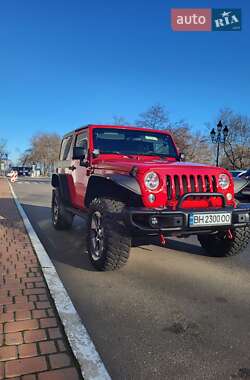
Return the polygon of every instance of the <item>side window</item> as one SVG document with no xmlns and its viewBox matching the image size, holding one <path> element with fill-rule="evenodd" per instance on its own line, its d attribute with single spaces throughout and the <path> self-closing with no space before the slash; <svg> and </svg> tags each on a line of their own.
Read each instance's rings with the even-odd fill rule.
<svg viewBox="0 0 250 380">
<path fill-rule="evenodd" d="M 67 141 L 67 138 L 63 139 L 63 140 L 61 144 L 60 154 L 59 159 L 62 160 L 63 160 L 63 157 Z"/>
<path fill-rule="evenodd" d="M 82 131 L 84 132 L 79 133 L 76 138 L 75 145 L 77 147 L 83 147 L 87 152 L 87 145 L 88 147 L 87 140 L 87 135 L 86 131 Z"/>
<path fill-rule="evenodd" d="M 69 137 L 64 138 L 61 146 L 60 159 L 61 160 L 66 160 L 69 152 L 72 140 L 72 136 L 67 136 Z"/>
</svg>

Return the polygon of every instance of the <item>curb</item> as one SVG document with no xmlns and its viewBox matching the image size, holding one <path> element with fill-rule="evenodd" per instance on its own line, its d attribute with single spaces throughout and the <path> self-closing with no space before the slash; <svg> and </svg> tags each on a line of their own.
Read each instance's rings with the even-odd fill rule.
<svg viewBox="0 0 250 380">
<path fill-rule="evenodd" d="M 81 372 L 84 380 L 112 380 L 106 369 L 83 323 L 59 277 L 53 264 L 32 226 L 23 208 L 19 202 L 10 182 L 8 181 L 11 192 L 18 210 L 20 214 L 32 244 L 34 250 L 40 263 L 42 271 L 59 316 L 62 323 L 71 348 L 80 366 Z"/>
</svg>

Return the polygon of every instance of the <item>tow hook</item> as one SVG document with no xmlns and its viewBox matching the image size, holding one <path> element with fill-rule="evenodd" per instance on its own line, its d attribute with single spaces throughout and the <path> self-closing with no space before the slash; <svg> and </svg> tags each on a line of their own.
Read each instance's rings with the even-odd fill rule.
<svg viewBox="0 0 250 380">
<path fill-rule="evenodd" d="M 166 239 L 163 234 L 160 234 L 160 243 L 163 247 L 166 243 Z"/>
<path fill-rule="evenodd" d="M 228 229 L 226 234 L 228 239 L 231 240 L 233 240 L 233 235 L 231 229 Z"/>
</svg>

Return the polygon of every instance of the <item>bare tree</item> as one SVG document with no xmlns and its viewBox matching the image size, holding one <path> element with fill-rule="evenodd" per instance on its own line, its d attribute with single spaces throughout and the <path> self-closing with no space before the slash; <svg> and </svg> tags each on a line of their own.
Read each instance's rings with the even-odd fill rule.
<svg viewBox="0 0 250 380">
<path fill-rule="evenodd" d="M 207 137 L 199 131 L 193 131 L 192 127 L 184 120 L 174 123 L 169 129 L 173 136 L 176 144 L 180 152 L 184 153 L 186 160 L 201 163 L 211 163 L 211 151 L 209 146 Z"/>
<path fill-rule="evenodd" d="M 223 124 L 228 126 L 229 132 L 228 136 L 224 145 L 224 156 L 221 161 L 222 165 L 230 169 L 244 169 L 250 167 L 250 118 L 247 116 L 235 113 L 232 109 L 227 108 L 220 111 L 218 119 L 222 120 Z"/>
<path fill-rule="evenodd" d="M 136 125 L 140 127 L 148 128 L 153 129 L 168 129 L 170 125 L 168 114 L 167 110 L 166 110 L 165 106 L 164 106 L 160 104 L 156 104 L 149 108 L 146 112 L 142 113 L 139 115 L 139 119 L 136 121 Z"/>
<path fill-rule="evenodd" d="M 173 136 L 175 142 L 180 152 L 184 153 L 186 157 L 188 155 L 189 147 L 191 143 L 191 136 L 190 127 L 188 123 L 183 120 L 181 120 L 170 125 L 169 130 Z"/>
<path fill-rule="evenodd" d="M 23 164 L 38 164 L 41 166 L 42 170 L 45 175 L 50 171 L 53 170 L 54 164 L 58 159 L 59 155 L 60 146 L 61 138 L 58 134 L 54 133 L 39 133 L 41 134 L 34 135 L 31 139 L 31 144 L 30 148 L 23 153 L 19 160 L 21 159 Z"/>
<path fill-rule="evenodd" d="M 33 164 L 32 155 L 32 149 L 30 148 L 28 149 L 27 149 L 19 156 L 18 163 L 21 166 L 26 166 L 31 165 Z"/>
<path fill-rule="evenodd" d="M 199 131 L 192 133 L 191 140 L 191 142 L 189 146 L 188 155 L 187 154 L 189 161 L 191 161 L 200 163 L 211 164 L 212 162 L 212 153 L 210 145 L 208 142 L 208 138 L 203 134 Z"/>
<path fill-rule="evenodd" d="M 126 126 L 131 124 L 126 120 L 126 118 L 122 116 L 114 116 L 113 119 L 113 124 L 116 125 L 121 125 L 122 127 L 122 125 Z"/>
</svg>

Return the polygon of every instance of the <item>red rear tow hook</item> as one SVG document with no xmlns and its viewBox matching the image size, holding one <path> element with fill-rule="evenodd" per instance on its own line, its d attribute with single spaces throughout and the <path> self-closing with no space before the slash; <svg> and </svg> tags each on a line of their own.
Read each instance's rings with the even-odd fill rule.
<svg viewBox="0 0 250 380">
<path fill-rule="evenodd" d="M 231 229 L 228 229 L 226 234 L 228 239 L 231 240 L 233 240 L 233 235 Z"/>
<path fill-rule="evenodd" d="M 160 234 L 160 243 L 163 247 L 166 243 L 166 239 L 163 234 Z"/>
</svg>

